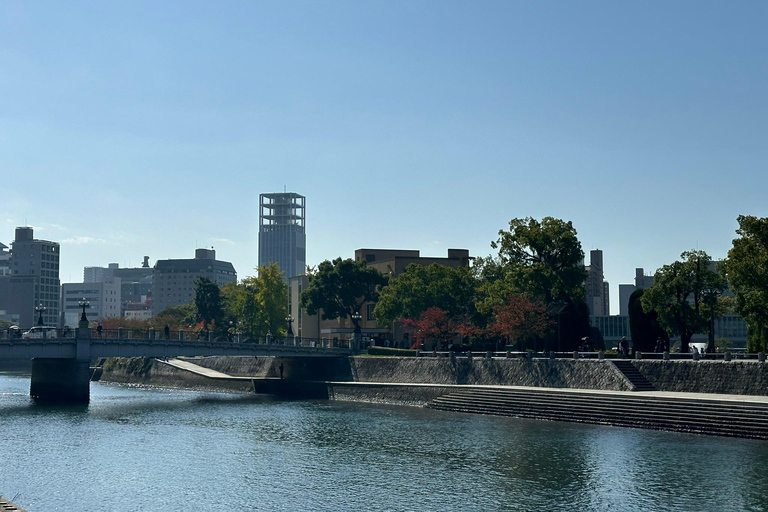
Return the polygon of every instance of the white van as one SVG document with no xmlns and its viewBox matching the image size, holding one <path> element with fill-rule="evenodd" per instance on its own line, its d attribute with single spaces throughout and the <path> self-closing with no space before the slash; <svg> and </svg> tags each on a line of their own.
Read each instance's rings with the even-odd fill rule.
<svg viewBox="0 0 768 512">
<path fill-rule="evenodd" d="M 35 326 L 28 331 L 22 334 L 22 339 L 53 339 L 57 338 L 57 332 L 56 328 L 52 327 L 44 326 Z"/>
</svg>

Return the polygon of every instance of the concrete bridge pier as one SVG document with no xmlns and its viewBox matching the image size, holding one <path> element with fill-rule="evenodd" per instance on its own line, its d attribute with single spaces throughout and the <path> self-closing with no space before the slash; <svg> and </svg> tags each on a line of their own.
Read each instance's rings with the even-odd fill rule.
<svg viewBox="0 0 768 512">
<path fill-rule="evenodd" d="M 91 331 L 84 313 L 76 333 L 76 350 L 74 359 L 64 358 L 60 359 L 48 358 L 33 358 L 30 388 L 30 395 L 37 403 L 60 404 L 88 404 L 91 372 L 90 367 L 90 353 Z"/>
<path fill-rule="evenodd" d="M 86 360 L 34 358 L 32 362 L 32 368 L 30 390 L 31 397 L 38 403 L 61 404 L 89 404 L 89 386 L 91 373 L 90 362 Z"/>
</svg>

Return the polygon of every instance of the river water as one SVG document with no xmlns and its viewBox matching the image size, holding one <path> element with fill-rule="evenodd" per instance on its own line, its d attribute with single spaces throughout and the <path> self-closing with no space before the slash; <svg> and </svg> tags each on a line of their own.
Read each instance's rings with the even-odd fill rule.
<svg viewBox="0 0 768 512">
<path fill-rule="evenodd" d="M 325 401 L 277 401 L 264 397 L 194 391 L 153 389 L 93 383 L 89 407 L 38 407 L 29 403 L 29 376 L 0 374 L 0 493 L 31 512 L 64 511 L 391 511 L 655 511 L 718 511 L 765 510 L 768 505 L 768 442 L 698 436 L 642 430 L 458 414 L 414 408 Z"/>
</svg>

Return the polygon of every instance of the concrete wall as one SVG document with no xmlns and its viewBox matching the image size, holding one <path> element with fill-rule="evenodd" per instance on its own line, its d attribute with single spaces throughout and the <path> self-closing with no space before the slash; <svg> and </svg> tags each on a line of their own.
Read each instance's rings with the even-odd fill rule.
<svg viewBox="0 0 768 512">
<path fill-rule="evenodd" d="M 768 364 L 752 361 L 682 361 L 634 360 L 634 364 L 643 375 L 660 391 L 711 393 L 745 395 L 768 395 Z"/>
</svg>

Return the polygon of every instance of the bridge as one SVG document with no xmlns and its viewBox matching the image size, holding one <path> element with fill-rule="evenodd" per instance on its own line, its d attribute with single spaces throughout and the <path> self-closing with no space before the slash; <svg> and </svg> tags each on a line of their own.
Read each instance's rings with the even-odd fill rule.
<svg viewBox="0 0 768 512">
<path fill-rule="evenodd" d="M 326 339 L 311 339 L 295 337 L 279 338 L 270 336 L 259 340 L 245 340 L 238 336 L 221 339 L 214 338 L 211 333 L 198 333 L 188 340 L 185 331 L 171 332 L 157 332 L 151 329 L 143 331 L 125 329 L 109 330 L 92 330 L 86 322 L 81 321 L 79 328 L 42 332 L 40 338 L 24 339 L 19 332 L 5 331 L 0 338 L 0 359 L 32 359 L 30 394 L 36 401 L 56 403 L 89 403 L 90 364 L 92 360 L 104 357 L 140 357 L 173 358 L 180 356 L 268 356 L 298 358 L 330 358 L 347 356 L 352 353 L 348 340 Z"/>
</svg>

